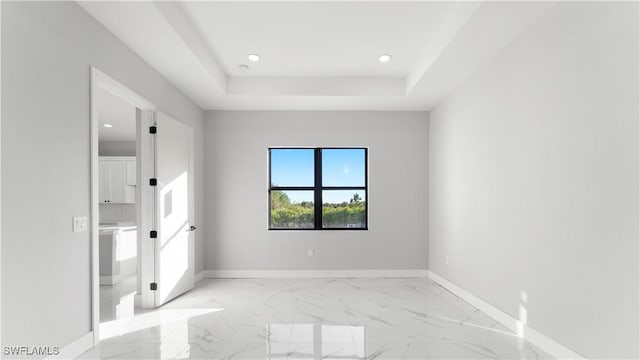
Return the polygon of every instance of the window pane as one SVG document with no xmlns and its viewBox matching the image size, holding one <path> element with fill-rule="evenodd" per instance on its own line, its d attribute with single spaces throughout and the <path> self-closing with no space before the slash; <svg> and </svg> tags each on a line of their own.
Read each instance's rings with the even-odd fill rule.
<svg viewBox="0 0 640 360">
<path fill-rule="evenodd" d="M 282 191 L 272 190 L 270 194 L 271 218 L 271 228 L 314 228 L 314 196 L 313 191 Z"/>
<path fill-rule="evenodd" d="M 271 149 L 271 186 L 314 186 L 314 149 Z"/>
<path fill-rule="evenodd" d="M 322 178 L 323 186 L 365 186 L 365 149 L 322 149 Z"/>
<path fill-rule="evenodd" d="M 366 222 L 365 191 L 361 190 L 324 190 L 323 195 L 322 220 L 323 228 L 366 228 Z"/>
</svg>

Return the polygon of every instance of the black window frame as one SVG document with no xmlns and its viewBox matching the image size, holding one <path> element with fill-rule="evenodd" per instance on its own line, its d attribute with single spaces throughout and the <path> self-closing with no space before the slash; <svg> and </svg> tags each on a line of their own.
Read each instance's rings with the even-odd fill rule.
<svg viewBox="0 0 640 360">
<path fill-rule="evenodd" d="M 368 207 L 369 203 L 368 198 L 369 193 L 368 188 L 368 148 L 364 147 L 269 147 L 269 165 L 268 212 L 268 231 L 289 231 L 293 230 L 300 231 L 323 231 L 340 230 L 359 231 L 368 230 Z M 313 191 L 314 195 L 314 228 L 276 228 L 272 227 L 271 216 L 271 191 Z M 324 228 L 322 221 L 322 211 L 323 207 L 322 194 L 324 190 L 353 190 L 364 191 L 365 199 L 365 219 L 364 227 L 354 228 L 356 227 Z M 272 150 L 314 150 L 314 186 L 273 186 L 272 179 L 272 160 L 271 158 Z M 364 150 L 364 186 L 322 186 L 322 150 Z"/>
</svg>

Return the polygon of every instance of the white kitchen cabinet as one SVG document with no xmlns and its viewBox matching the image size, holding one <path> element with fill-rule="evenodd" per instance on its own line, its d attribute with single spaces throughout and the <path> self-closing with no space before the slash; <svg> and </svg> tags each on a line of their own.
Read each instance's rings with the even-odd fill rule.
<svg viewBox="0 0 640 360">
<path fill-rule="evenodd" d="M 137 267 L 137 229 L 135 225 L 117 225 L 113 226 L 101 226 L 99 232 L 99 263 L 100 285 L 113 285 L 136 275 Z"/>
<path fill-rule="evenodd" d="M 126 185 L 131 186 L 136 186 L 136 163 L 135 159 L 136 158 L 132 159 L 125 160 L 126 172 Z"/>
<path fill-rule="evenodd" d="M 111 184 L 110 177 L 110 167 L 111 163 L 100 159 L 99 164 L 99 203 L 108 203 L 111 199 L 111 192 L 110 188 Z"/>
<path fill-rule="evenodd" d="M 135 204 L 135 199 L 136 179 L 135 174 L 136 168 L 135 161 L 135 157 L 100 157 L 99 162 L 99 203 L 106 203 Z"/>
</svg>

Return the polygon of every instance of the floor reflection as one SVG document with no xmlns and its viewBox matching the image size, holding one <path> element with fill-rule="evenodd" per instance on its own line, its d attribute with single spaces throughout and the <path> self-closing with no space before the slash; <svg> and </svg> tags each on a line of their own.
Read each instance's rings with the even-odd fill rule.
<svg viewBox="0 0 640 360">
<path fill-rule="evenodd" d="M 117 284 L 113 285 L 100 285 L 99 291 L 100 297 L 100 323 L 132 317 L 140 310 L 135 304 L 135 297 L 137 290 L 137 281 L 136 276 L 132 276 Z"/>
<path fill-rule="evenodd" d="M 365 344 L 365 326 L 306 324 L 267 324 L 267 359 L 273 360 L 286 359 L 332 359 L 355 360 L 364 359 L 366 353 Z"/>
</svg>

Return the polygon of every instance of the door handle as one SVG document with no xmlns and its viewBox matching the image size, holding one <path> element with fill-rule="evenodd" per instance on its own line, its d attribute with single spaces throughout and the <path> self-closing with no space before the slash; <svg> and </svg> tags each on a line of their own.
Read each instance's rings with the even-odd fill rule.
<svg viewBox="0 0 640 360">
<path fill-rule="evenodd" d="M 196 230 L 196 226 L 191 225 L 189 229 L 186 231 L 194 231 Z"/>
</svg>

